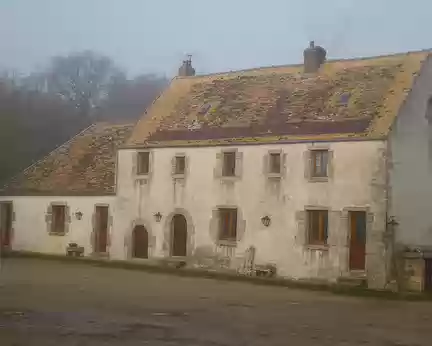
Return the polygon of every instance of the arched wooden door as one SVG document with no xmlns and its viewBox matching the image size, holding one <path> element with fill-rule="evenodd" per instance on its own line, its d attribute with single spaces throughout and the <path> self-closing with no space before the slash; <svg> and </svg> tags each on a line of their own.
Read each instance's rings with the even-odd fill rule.
<svg viewBox="0 0 432 346">
<path fill-rule="evenodd" d="M 135 258 L 148 258 L 148 233 L 146 229 L 143 225 L 138 225 L 134 227 L 132 234 L 132 256 Z"/>
<path fill-rule="evenodd" d="M 172 243 L 171 252 L 172 256 L 186 256 L 187 252 L 187 222 L 184 216 L 180 214 L 176 214 L 173 218 L 171 224 Z"/>
</svg>

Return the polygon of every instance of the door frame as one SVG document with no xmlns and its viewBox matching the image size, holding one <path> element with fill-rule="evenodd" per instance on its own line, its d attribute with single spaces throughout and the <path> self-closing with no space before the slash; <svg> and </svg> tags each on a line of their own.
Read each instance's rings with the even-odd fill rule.
<svg viewBox="0 0 432 346">
<path fill-rule="evenodd" d="M 112 216 L 110 210 L 110 205 L 106 203 L 96 203 L 94 206 L 93 214 L 92 219 L 92 228 L 93 230 L 91 239 L 92 249 L 92 253 L 97 256 L 106 256 L 109 254 L 109 250 L 111 242 L 110 243 L 111 238 L 112 218 Z M 104 252 L 98 252 L 96 251 L 97 247 L 97 231 L 98 233 L 97 226 L 97 213 L 96 211 L 98 207 L 105 207 L 108 209 L 107 220 L 107 232 L 106 247 L 106 251 Z"/>
<path fill-rule="evenodd" d="M 173 242 L 172 237 L 173 234 L 172 229 L 172 221 L 175 215 L 179 214 L 185 217 L 187 226 L 186 229 L 187 233 L 186 250 L 186 257 L 192 256 L 193 251 L 194 247 L 194 238 L 195 230 L 192 218 L 190 214 L 186 209 L 182 208 L 175 208 L 172 212 L 168 214 L 165 221 L 164 228 L 163 252 L 165 257 L 172 257 L 172 246 Z"/>
<path fill-rule="evenodd" d="M 145 260 L 149 259 L 150 255 L 150 235 L 148 230 L 145 226 L 144 224 L 136 224 L 132 230 L 131 237 L 131 258 L 135 260 Z M 136 245 L 134 240 L 135 236 L 135 229 L 142 227 L 147 237 L 147 242 L 146 257 L 134 257 L 135 253 Z"/>
<path fill-rule="evenodd" d="M 346 247 L 347 249 L 345 258 L 346 268 L 346 272 L 351 273 L 366 273 L 368 266 L 368 258 L 367 254 L 368 244 L 368 240 L 373 221 L 373 214 L 370 213 L 370 207 L 347 207 L 343 209 L 343 217 L 347 220 L 345 221 L 346 239 Z M 365 246 L 365 270 L 351 269 L 350 266 L 350 256 L 351 234 L 351 227 L 350 212 L 365 212 L 366 216 L 366 226 L 365 233 L 366 231 Z"/>
<path fill-rule="evenodd" d="M 137 258 L 133 257 L 133 232 L 136 226 L 143 226 L 147 230 L 148 238 L 148 259 L 152 258 L 155 254 L 156 242 L 156 238 L 153 234 L 152 227 L 151 223 L 147 222 L 144 218 L 138 218 L 131 221 L 129 228 L 127 232 L 124 236 L 124 242 L 126 246 L 126 258 L 129 260 L 145 261 L 146 259 Z"/>
<path fill-rule="evenodd" d="M 171 237 L 170 246 L 170 257 L 175 257 L 177 258 L 186 257 L 188 253 L 188 238 L 189 240 L 188 233 L 188 223 L 187 219 L 184 214 L 180 213 L 173 215 L 171 219 L 171 234 L 170 239 Z M 174 219 L 177 215 L 182 216 L 184 219 L 186 224 L 186 228 L 185 230 L 186 234 L 185 245 L 185 252 L 186 252 L 184 256 L 175 256 L 174 253 L 174 243 L 175 239 L 174 232 L 175 234 L 174 223 Z"/>
<path fill-rule="evenodd" d="M 14 204 L 12 200 L 3 200 L 1 201 L 0 202 L 0 208 L 3 208 L 3 205 L 11 205 L 11 222 L 9 238 L 9 245 L 5 246 L 4 247 L 0 238 L 0 254 L 2 249 L 10 250 L 12 247 L 13 240 L 14 234 L 15 213 L 14 208 Z M 1 218 L 1 213 L 0 216 Z M 0 237 L 2 236 L 1 234 Z M 1 219 L 0 221 L 1 223 Z"/>
</svg>

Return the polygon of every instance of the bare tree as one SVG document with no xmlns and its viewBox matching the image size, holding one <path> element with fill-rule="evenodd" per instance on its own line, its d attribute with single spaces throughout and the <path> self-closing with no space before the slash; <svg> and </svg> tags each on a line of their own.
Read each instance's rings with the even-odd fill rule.
<svg viewBox="0 0 432 346">
<path fill-rule="evenodd" d="M 73 103 L 83 117 L 90 117 L 94 108 L 100 104 L 102 100 L 106 98 L 109 90 L 113 84 L 125 79 L 124 73 L 118 68 L 110 58 L 90 51 L 84 51 L 64 57 L 59 56 L 52 59 L 49 69 L 46 73 L 47 79 L 47 92 L 53 94 L 57 94 L 63 99 Z"/>
</svg>

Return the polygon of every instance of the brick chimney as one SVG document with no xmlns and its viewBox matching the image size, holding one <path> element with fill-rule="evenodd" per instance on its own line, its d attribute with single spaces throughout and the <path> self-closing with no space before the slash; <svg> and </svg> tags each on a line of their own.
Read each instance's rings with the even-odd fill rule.
<svg viewBox="0 0 432 346">
<path fill-rule="evenodd" d="M 191 55 L 188 55 L 188 59 L 183 61 L 182 65 L 179 69 L 178 72 L 178 76 L 194 76 L 195 74 L 195 70 L 192 66 Z"/>
<path fill-rule="evenodd" d="M 304 72 L 307 73 L 317 73 L 321 65 L 325 62 L 326 58 L 326 50 L 323 48 L 319 46 L 315 46 L 314 41 L 310 41 L 310 44 L 308 48 L 304 50 Z"/>
</svg>

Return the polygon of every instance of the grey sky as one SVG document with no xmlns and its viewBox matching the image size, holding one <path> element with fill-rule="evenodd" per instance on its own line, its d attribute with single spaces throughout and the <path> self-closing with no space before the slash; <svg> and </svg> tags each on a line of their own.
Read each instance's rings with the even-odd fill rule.
<svg viewBox="0 0 432 346">
<path fill-rule="evenodd" d="M 372 55 L 427 48 L 432 48 L 432 39 L 428 27 L 432 4 L 429 0 L 238 0 L 26 0 L 0 0 L 0 67 L 28 72 L 44 64 L 51 56 L 79 50 L 90 49 L 108 55 L 132 74 L 154 72 L 172 76 L 186 53 L 192 53 L 194 64 L 199 74 L 261 66 L 301 62 L 303 49 L 311 38 L 328 49 L 328 57 L 347 57 Z"/>
</svg>

